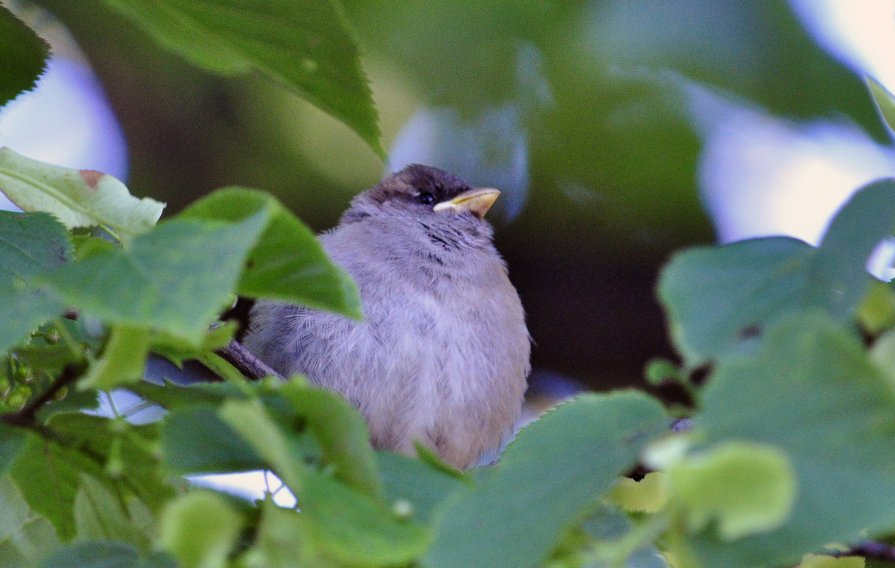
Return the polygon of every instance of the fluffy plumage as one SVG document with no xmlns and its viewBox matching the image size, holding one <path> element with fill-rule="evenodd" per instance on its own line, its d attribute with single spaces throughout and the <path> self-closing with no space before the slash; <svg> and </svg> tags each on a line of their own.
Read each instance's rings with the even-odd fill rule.
<svg viewBox="0 0 895 568">
<path fill-rule="evenodd" d="M 245 342 L 249 349 L 285 376 L 302 372 L 314 383 L 342 394 L 364 414 L 370 429 L 372 443 L 378 447 L 412 454 L 415 439 L 436 451 L 444 460 L 461 469 L 485 460 L 507 440 L 520 413 L 529 365 L 530 341 L 519 296 L 508 279 L 506 265 L 492 244 L 492 228 L 482 217 L 493 198 L 480 208 L 463 201 L 473 188 L 454 175 L 434 168 L 414 164 L 355 197 L 338 226 L 319 237 L 330 257 L 357 280 L 366 318 L 361 322 L 299 306 L 261 302 L 252 311 L 252 329 Z"/>
</svg>

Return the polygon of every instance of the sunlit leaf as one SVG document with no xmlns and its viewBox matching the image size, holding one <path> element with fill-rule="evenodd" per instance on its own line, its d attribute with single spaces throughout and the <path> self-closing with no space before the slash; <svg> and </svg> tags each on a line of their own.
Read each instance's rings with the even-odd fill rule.
<svg viewBox="0 0 895 568">
<path fill-rule="evenodd" d="M 113 326 L 101 357 L 93 363 L 78 386 L 83 389 L 110 390 L 120 385 L 136 382 L 142 379 L 150 344 L 150 335 L 146 329 L 124 325 Z"/>
<path fill-rule="evenodd" d="M 243 520 L 234 507 L 221 496 L 209 491 L 200 490 L 188 493 L 169 503 L 161 515 L 159 542 L 161 547 L 177 558 L 179 566 L 183 568 L 212 568 L 225 566 L 225 561 L 237 539 Z"/>
<path fill-rule="evenodd" d="M 728 442 L 672 465 L 666 473 L 671 492 L 684 508 L 691 527 L 695 530 L 701 530 L 711 522 L 716 522 L 718 534 L 722 540 L 731 540 L 751 534 L 767 532 L 780 526 L 791 512 L 797 489 L 792 467 L 784 453 L 772 447 L 739 442 Z"/>
<path fill-rule="evenodd" d="M 132 196 L 122 182 L 109 175 L 90 170 L 78 170 L 54 165 L 27 158 L 7 148 L 0 148 L 0 190 L 14 203 L 26 211 L 41 211 L 52 213 L 66 226 L 70 228 L 99 225 L 109 229 L 121 238 L 127 240 L 150 229 L 160 217 L 165 204 L 146 198 L 139 199 Z"/>
<path fill-rule="evenodd" d="M 207 70 L 226 75 L 233 75 L 255 70 L 295 91 L 310 102 L 348 125 L 380 155 L 378 120 L 366 78 L 360 66 L 358 49 L 339 7 L 334 1 L 318 0 L 296 3 L 290 0 L 211 1 L 175 0 L 159 3 L 148 0 L 105 0 L 105 4 L 131 19 L 162 46 Z"/>
</svg>

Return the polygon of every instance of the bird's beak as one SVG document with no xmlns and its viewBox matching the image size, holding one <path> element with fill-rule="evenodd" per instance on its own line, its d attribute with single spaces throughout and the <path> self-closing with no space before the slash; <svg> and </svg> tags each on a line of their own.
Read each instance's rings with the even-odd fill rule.
<svg viewBox="0 0 895 568">
<path fill-rule="evenodd" d="M 482 219 L 497 199 L 500 194 L 499 190 L 492 188 L 476 188 L 465 192 L 448 201 L 436 204 L 433 208 L 434 212 L 447 211 L 458 213 L 465 211 L 471 212 L 479 218 Z"/>
</svg>

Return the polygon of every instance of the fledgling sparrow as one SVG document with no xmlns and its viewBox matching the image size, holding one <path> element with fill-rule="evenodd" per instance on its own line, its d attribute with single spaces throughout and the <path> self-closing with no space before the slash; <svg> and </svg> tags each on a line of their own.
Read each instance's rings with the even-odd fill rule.
<svg viewBox="0 0 895 568">
<path fill-rule="evenodd" d="M 365 318 L 362 322 L 301 306 L 261 301 L 252 310 L 250 331 L 244 342 L 250 351 L 285 376 L 303 372 L 314 384 L 340 393 L 364 414 L 373 446 L 413 454 L 415 440 L 434 450 L 445 461 L 460 469 L 492 460 L 511 435 L 520 413 L 529 370 L 530 341 L 519 296 L 508 279 L 506 265 L 492 243 L 492 227 L 483 217 L 500 193 L 495 189 L 475 189 L 453 174 L 431 167 L 412 165 L 356 196 L 336 227 L 319 237 L 329 256 L 355 279 L 359 288 Z"/>
</svg>

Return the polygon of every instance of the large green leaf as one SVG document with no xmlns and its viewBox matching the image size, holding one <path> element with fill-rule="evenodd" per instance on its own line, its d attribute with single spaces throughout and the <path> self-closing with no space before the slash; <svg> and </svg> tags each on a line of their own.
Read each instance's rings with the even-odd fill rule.
<svg viewBox="0 0 895 568">
<path fill-rule="evenodd" d="M 0 475 L 4 475 L 6 470 L 22 450 L 28 438 L 28 433 L 23 429 L 9 427 L 0 422 Z"/>
<path fill-rule="evenodd" d="M 393 504 L 404 502 L 409 505 L 409 514 L 412 518 L 424 523 L 429 523 L 438 507 L 448 496 L 466 486 L 463 480 L 428 464 L 421 460 L 411 458 L 402 454 L 388 453 L 377 453 L 378 464 L 387 500 Z"/>
<path fill-rule="evenodd" d="M 135 238 L 129 247 L 98 254 L 76 263 L 70 263 L 47 277 L 47 283 L 74 307 L 88 312 L 109 322 L 161 330 L 194 344 L 200 343 L 207 329 L 234 292 L 247 255 L 256 242 L 268 220 L 267 210 L 261 210 L 238 223 L 189 219 L 177 219 L 163 223 L 151 231 Z"/>
<path fill-rule="evenodd" d="M 425 566 L 440 567 L 540 566 L 563 534 L 585 515 L 593 511 L 601 494 L 610 489 L 618 476 L 633 467 L 645 445 L 668 429 L 668 417 L 658 402 L 641 393 L 627 392 L 607 396 L 585 395 L 563 405 L 527 427 L 507 449 L 497 470 L 476 488 L 459 492 L 446 503 L 436 524 L 436 539 L 425 560 Z"/>
<path fill-rule="evenodd" d="M 33 277 L 53 269 L 69 261 L 73 254 L 72 245 L 65 227 L 50 215 L 45 213 L 19 213 L 0 211 L 0 294 L 4 299 L 0 308 L 0 352 L 4 352 L 17 343 L 40 324 L 63 310 L 62 304 L 52 293 L 35 289 L 31 284 Z"/>
<path fill-rule="evenodd" d="M 264 209 L 270 211 L 270 222 L 251 253 L 239 285 L 239 293 L 250 297 L 283 300 L 338 312 L 356 318 L 361 318 L 360 301 L 356 286 L 344 270 L 332 264 L 311 231 L 270 195 L 242 188 L 228 188 L 217 191 L 193 204 L 181 213 L 181 217 L 234 221 L 244 218 L 248 212 Z"/>
<path fill-rule="evenodd" d="M 858 339 L 821 313 L 791 317 L 769 331 L 757 355 L 722 359 L 704 392 L 701 413 L 695 418 L 693 436 L 698 445 L 696 453 L 734 441 L 759 444 L 781 450 L 796 473 L 797 493 L 793 509 L 780 529 L 726 541 L 711 527 L 690 537 L 685 547 L 706 566 L 772 566 L 795 562 L 802 554 L 833 542 L 849 543 L 895 530 L 895 389 L 882 370 L 872 364 Z"/>
<path fill-rule="evenodd" d="M 895 182 L 887 180 L 874 183 L 859 191 L 840 211 L 832 222 L 819 247 L 814 248 L 800 241 L 782 237 L 755 239 L 721 247 L 691 249 L 677 255 L 664 269 L 659 286 L 659 295 L 668 313 L 672 337 L 689 366 L 695 366 L 736 349 L 749 339 L 762 333 L 768 325 L 793 312 L 818 307 L 842 322 L 850 319 L 871 282 L 864 265 L 873 248 L 895 228 Z"/>
<path fill-rule="evenodd" d="M 317 440 L 322 451 L 322 456 L 331 469 L 335 477 L 375 498 L 383 498 L 383 487 L 378 475 L 376 460 L 369 442 L 369 434 L 363 416 L 341 396 L 329 391 L 307 385 L 298 380 L 294 380 L 282 386 L 283 396 L 291 403 L 293 408 L 306 422 L 308 427 Z"/>
<path fill-rule="evenodd" d="M 0 76 L 0 107 L 23 91 L 31 89 L 44 69 L 49 53 L 49 46 L 30 28 L 18 19 L 5 7 L 0 4 L 0 69 L 5 70 Z"/>
<path fill-rule="evenodd" d="M 299 496 L 303 515 L 301 520 L 310 544 L 330 557 L 345 565 L 370 566 L 403 565 L 420 556 L 429 544 L 431 538 L 428 530 L 412 521 L 400 518 L 388 508 L 364 494 L 330 477 L 314 472 L 306 477 L 306 491 Z"/>
<path fill-rule="evenodd" d="M 141 531 L 136 519 L 131 518 L 119 499 L 106 486 L 87 474 L 82 474 L 81 485 L 75 496 L 73 512 L 78 539 L 86 541 L 97 540 L 121 541 L 135 546 L 142 550 L 149 550 L 149 536 Z"/>
<path fill-rule="evenodd" d="M 31 510 L 21 493 L 8 476 L 0 476 L 0 566 L 7 568 L 33 568 L 43 558 L 59 545 L 59 541 L 51 524 L 45 519 Z"/>
<path fill-rule="evenodd" d="M 31 509 L 45 517 L 52 524 L 61 540 L 68 541 L 76 536 L 76 528 L 73 516 L 74 501 L 80 482 L 80 476 L 84 471 L 97 476 L 103 476 L 101 468 L 77 451 L 52 442 L 47 442 L 33 436 L 18 457 L 10 471 L 12 477 Z"/>
<path fill-rule="evenodd" d="M 24 157 L 8 148 L 0 148 L 0 190 L 14 203 L 25 211 L 42 211 L 54 214 L 63 224 L 70 228 L 101 225 L 125 241 L 151 228 L 160 216 L 165 205 L 148 198 L 138 199 L 130 195 L 123 183 L 109 175 L 90 170 L 78 170 L 54 165 Z"/>
<path fill-rule="evenodd" d="M 370 90 L 360 65 L 358 49 L 337 3 L 330 0 L 314 0 L 297 3 L 291 0 L 171 0 L 161 3 L 150 0 L 105 0 L 105 4 L 131 19 L 161 45 L 209 71 L 230 75 L 256 70 L 297 92 L 313 104 L 342 121 L 356 132 L 380 155 L 379 130 Z"/>
<path fill-rule="evenodd" d="M 17 281 L 26 281 L 36 275 L 53 269 L 71 260 L 73 255 L 72 243 L 65 227 L 51 215 L 44 213 L 20 213 L 0 211 L 0 289 L 10 286 Z"/>
</svg>

